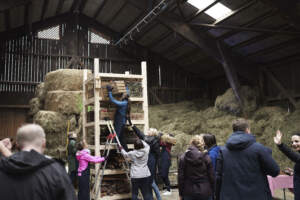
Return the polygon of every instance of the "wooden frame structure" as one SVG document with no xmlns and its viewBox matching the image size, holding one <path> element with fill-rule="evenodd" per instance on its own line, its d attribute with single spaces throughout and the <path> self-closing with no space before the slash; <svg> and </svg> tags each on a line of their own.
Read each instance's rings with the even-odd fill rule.
<svg viewBox="0 0 300 200">
<path fill-rule="evenodd" d="M 100 111 L 100 103 L 108 100 L 101 96 L 101 90 L 106 88 L 101 87 L 101 80 L 135 80 L 141 82 L 142 86 L 142 97 L 130 97 L 130 102 L 142 102 L 143 106 L 143 111 L 144 115 L 143 120 L 132 120 L 132 123 L 138 125 L 144 125 L 144 130 L 145 134 L 149 128 L 148 107 L 147 74 L 147 66 L 146 62 L 141 62 L 141 75 L 129 74 L 102 73 L 99 73 L 99 57 L 94 60 L 94 73 L 92 78 L 88 78 L 87 74 L 87 70 L 84 70 L 83 81 L 83 138 L 87 138 L 87 128 L 94 128 L 94 146 L 90 145 L 90 149 L 91 148 L 95 150 L 95 156 L 101 156 L 101 150 L 103 150 L 105 145 L 101 144 L 100 141 L 101 131 L 100 126 L 107 125 L 105 120 L 101 120 Z M 109 200 L 118 199 L 130 198 L 132 194 L 118 194 L 111 196 L 107 196 L 101 197 L 101 200 L 105 199 Z M 94 105 L 94 122 L 87 122 L 87 109 L 89 105 Z M 124 170 L 120 169 L 105 169 L 104 175 L 108 175 L 125 174 Z M 93 81 L 94 89 L 94 96 L 91 98 L 88 97 L 88 85 Z M 90 171 L 95 173 L 99 168 L 99 164 L 96 164 L 95 169 Z M 95 180 L 96 187 L 99 183 L 99 180 Z M 133 144 L 129 144 L 128 147 L 133 148 Z"/>
</svg>

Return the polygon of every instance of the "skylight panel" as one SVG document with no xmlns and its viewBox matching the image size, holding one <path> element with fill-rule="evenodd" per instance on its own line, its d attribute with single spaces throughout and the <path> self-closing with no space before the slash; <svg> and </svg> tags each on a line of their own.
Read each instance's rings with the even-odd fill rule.
<svg viewBox="0 0 300 200">
<path fill-rule="evenodd" d="M 221 3 L 217 3 L 217 4 L 213 6 L 206 11 L 204 12 L 208 15 L 217 20 L 224 17 L 229 14 L 232 13 L 232 10 L 225 6 Z"/>
<path fill-rule="evenodd" d="M 189 3 L 200 10 L 203 10 L 204 9 L 213 3 L 215 0 L 188 0 L 187 2 Z"/>
</svg>

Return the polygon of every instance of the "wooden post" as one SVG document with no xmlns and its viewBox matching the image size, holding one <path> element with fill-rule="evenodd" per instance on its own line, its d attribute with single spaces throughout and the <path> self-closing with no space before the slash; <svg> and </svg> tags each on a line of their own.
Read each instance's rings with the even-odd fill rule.
<svg viewBox="0 0 300 200">
<path fill-rule="evenodd" d="M 94 134 L 95 156 L 100 156 L 100 96 L 101 82 L 99 72 L 99 58 L 95 58 L 94 61 Z M 95 168 L 97 172 L 99 168 L 99 164 L 96 164 Z"/>
<path fill-rule="evenodd" d="M 223 60 L 222 65 L 224 69 L 227 79 L 228 80 L 231 87 L 233 91 L 235 96 L 239 103 L 242 107 L 243 109 L 243 101 L 240 95 L 239 91 L 240 85 L 234 67 L 230 62 L 225 55 L 225 53 L 223 50 L 222 46 L 220 42 L 217 43 L 217 44 L 222 60 Z"/>
<path fill-rule="evenodd" d="M 83 138 L 86 139 L 86 125 L 87 121 L 86 120 L 86 116 L 87 112 L 86 111 L 86 106 L 85 104 L 86 100 L 87 88 L 87 84 L 86 86 L 85 82 L 87 79 L 87 70 L 86 68 L 83 72 L 83 93 L 82 98 L 83 96 L 82 103 L 82 109 L 83 107 L 82 113 L 83 127 L 82 125 L 83 133 Z"/>
<path fill-rule="evenodd" d="M 143 103 L 144 119 L 144 133 L 148 133 L 147 132 L 149 128 L 149 124 L 148 111 L 148 99 L 147 82 L 147 65 L 146 61 L 144 61 L 141 63 L 142 71 L 143 80 L 142 78 L 143 95 Z"/>
</svg>

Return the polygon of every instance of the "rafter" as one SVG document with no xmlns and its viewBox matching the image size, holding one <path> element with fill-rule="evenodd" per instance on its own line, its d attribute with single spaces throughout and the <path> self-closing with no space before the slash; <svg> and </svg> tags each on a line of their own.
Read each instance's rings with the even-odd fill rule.
<svg viewBox="0 0 300 200">
<path fill-rule="evenodd" d="M 299 30 L 300 30 L 300 18 L 298 13 L 299 13 L 297 9 L 299 8 L 300 4 L 298 0 L 289 0 L 288 3 L 284 1 L 280 0 L 260 0 L 261 2 L 265 4 L 270 5 L 275 8 L 279 10 L 280 14 L 285 18 L 287 19 L 287 23 L 288 22 L 293 26 Z"/>
<path fill-rule="evenodd" d="M 263 55 L 276 51 L 276 50 L 281 49 L 287 46 L 291 45 L 295 45 L 300 44 L 300 42 L 299 38 L 295 38 L 297 39 L 292 39 L 270 47 L 262 49 L 252 53 L 246 55 L 246 57 L 253 57 L 259 55 Z"/>
<path fill-rule="evenodd" d="M 80 13 L 82 13 L 85 7 L 89 0 L 81 0 L 81 1 L 78 8 Z"/>
<path fill-rule="evenodd" d="M 41 21 L 36 22 L 31 24 L 32 30 L 30 31 L 34 32 L 40 29 L 44 29 L 58 24 L 66 22 L 72 18 L 70 17 L 74 16 L 70 13 L 66 13 L 61 15 L 52 17 Z M 7 40 L 12 39 L 17 37 L 22 36 L 26 34 L 28 30 L 26 25 L 25 25 L 15 28 L 2 32 L 0 32 L 0 40 Z"/>
<path fill-rule="evenodd" d="M 244 24 L 240 25 L 240 27 L 249 28 L 257 24 L 262 22 L 262 21 L 267 19 L 275 14 L 274 10 L 270 11 Z M 230 31 L 218 37 L 217 39 L 221 41 L 239 32 L 238 30 L 233 30 L 231 31 Z"/>
<path fill-rule="evenodd" d="M 108 20 L 107 20 L 106 24 L 111 24 L 116 18 L 120 13 L 121 11 L 122 13 L 122 10 L 126 7 L 127 3 L 126 1 L 124 2 L 123 2 L 122 6 L 118 9 L 116 13 Z"/>
<path fill-rule="evenodd" d="M 10 19 L 10 10 L 6 10 L 4 13 L 5 23 L 6 30 L 9 30 L 11 26 Z"/>
<path fill-rule="evenodd" d="M 108 1 L 109 0 L 103 0 L 102 3 L 103 4 L 100 4 L 98 8 L 97 9 L 97 10 L 94 15 L 93 17 L 94 19 L 97 18 L 103 8 Z"/>
<path fill-rule="evenodd" d="M 44 0 L 43 7 L 42 5 L 42 10 L 40 18 L 40 20 L 43 20 L 45 16 L 49 3 L 49 0 Z"/>
<path fill-rule="evenodd" d="M 59 15 L 60 14 L 64 4 L 65 0 L 59 0 L 59 2 L 57 6 L 56 10 L 55 14 L 56 12 L 56 15 Z"/>
</svg>

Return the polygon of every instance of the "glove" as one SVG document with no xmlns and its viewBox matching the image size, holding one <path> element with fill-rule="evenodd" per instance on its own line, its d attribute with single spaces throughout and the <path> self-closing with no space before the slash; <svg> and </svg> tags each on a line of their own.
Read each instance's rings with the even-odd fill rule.
<svg viewBox="0 0 300 200">
<path fill-rule="evenodd" d="M 113 91 L 111 90 L 113 89 L 111 85 L 106 85 L 107 91 L 109 92 Z"/>
<path fill-rule="evenodd" d="M 104 161 L 107 161 L 108 159 L 108 157 L 106 155 L 104 158 Z"/>
<path fill-rule="evenodd" d="M 129 116 L 127 119 L 130 126 L 132 126 L 131 118 Z"/>
</svg>

